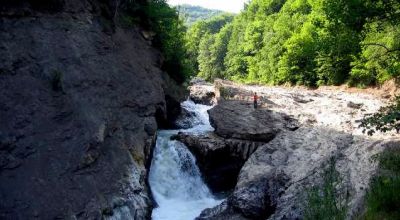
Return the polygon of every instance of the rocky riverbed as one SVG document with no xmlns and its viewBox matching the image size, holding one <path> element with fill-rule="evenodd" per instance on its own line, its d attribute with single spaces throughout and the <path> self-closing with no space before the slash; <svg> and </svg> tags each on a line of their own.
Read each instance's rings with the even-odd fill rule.
<svg viewBox="0 0 400 220">
<path fill-rule="evenodd" d="M 370 179 L 376 173 L 376 163 L 371 160 L 372 156 L 388 148 L 398 147 L 399 143 L 398 135 L 393 133 L 377 134 L 372 137 L 363 134 L 362 129 L 357 126 L 365 114 L 375 112 L 388 101 L 373 94 L 327 89 L 311 90 L 300 88 L 266 87 L 258 86 L 244 86 L 225 81 L 216 81 L 214 88 L 214 97 L 219 103 L 209 111 L 210 121 L 215 130 L 213 133 L 197 136 L 180 133 L 175 138 L 185 143 L 198 159 L 198 164 L 211 188 L 215 191 L 234 189 L 226 201 L 218 206 L 204 211 L 197 219 L 295 219 L 302 218 L 304 210 L 305 191 L 311 187 L 320 185 L 322 181 L 322 174 L 328 165 L 334 160 L 334 167 L 343 179 L 339 186 L 348 197 L 348 216 L 353 217 L 362 212 L 364 198 Z M 255 91 L 260 97 L 260 108 L 254 110 L 250 99 Z M 197 98 L 201 100 L 208 99 L 208 95 Z M 201 89 L 201 84 L 191 89 Z M 209 92 L 210 85 L 206 85 Z M 205 94 L 198 92 L 191 94 Z"/>
</svg>

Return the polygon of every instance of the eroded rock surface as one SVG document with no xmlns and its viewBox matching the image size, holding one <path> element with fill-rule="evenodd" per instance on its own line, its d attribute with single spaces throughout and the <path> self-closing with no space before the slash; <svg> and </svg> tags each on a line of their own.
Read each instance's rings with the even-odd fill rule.
<svg viewBox="0 0 400 220">
<path fill-rule="evenodd" d="M 267 142 L 271 140 L 282 130 L 294 130 L 298 128 L 297 121 L 285 114 L 281 113 L 276 113 L 267 109 L 253 109 L 252 104 L 248 102 L 233 100 L 221 101 L 213 108 L 208 111 L 211 125 L 215 128 L 215 133 L 220 136 L 226 138 L 231 138 L 254 141 Z"/>
<path fill-rule="evenodd" d="M 175 97 L 165 89 L 171 87 L 160 68 L 162 57 L 141 35 L 139 28 L 127 30 L 114 25 L 112 19 L 117 1 L 47 1 L 43 4 L 38 1 L 9 1 L 0 7 L 0 191 L 0 219 L 106 219 L 118 216 L 122 219 L 149 219 L 153 205 L 146 178 L 157 127 L 157 120 L 167 117 L 166 96 Z M 61 3 L 52 7 L 51 2 Z M 51 7 L 43 8 L 48 2 Z"/>
<path fill-rule="evenodd" d="M 336 161 L 335 168 L 344 180 L 339 187 L 341 191 L 349 194 L 348 209 L 348 217 L 351 218 L 362 210 L 365 193 L 368 188 L 370 180 L 376 170 L 376 163 L 372 162 L 371 157 L 391 146 L 400 144 L 398 136 L 394 133 L 380 134 L 370 137 L 362 133 L 362 129 L 358 128 L 359 121 L 365 113 L 375 112 L 386 102 L 372 95 L 331 90 L 309 90 L 298 88 L 290 88 L 251 86 L 241 86 L 230 82 L 218 81 L 218 89 L 224 93 L 219 93 L 219 105 L 224 111 L 218 112 L 218 118 L 210 109 L 210 119 L 216 129 L 216 133 L 226 137 L 233 135 L 229 130 L 233 130 L 240 135 L 243 127 L 248 127 L 252 131 L 257 130 L 262 132 L 264 137 L 273 137 L 264 141 L 271 140 L 266 144 L 258 147 L 242 167 L 234 191 L 225 202 L 216 207 L 204 210 L 197 219 L 301 219 L 303 216 L 307 190 L 314 186 L 322 185 L 322 173 L 332 160 Z M 287 120 L 281 120 L 275 121 L 263 116 L 257 116 L 265 120 L 258 119 L 253 115 L 259 110 L 268 112 L 272 115 L 289 115 L 298 121 L 300 125 L 294 126 L 285 126 Z M 250 112 L 251 106 L 232 104 L 228 108 L 226 103 L 251 103 L 251 96 L 255 91 L 260 97 L 260 109 Z M 272 129 L 265 129 L 268 124 L 281 128 L 279 133 Z M 260 140 L 250 131 L 250 135 L 244 132 L 246 138 Z M 258 129 L 252 128 L 258 124 L 262 124 L 264 128 Z M 215 118 L 219 119 L 225 123 L 216 124 Z M 297 129 L 283 129 L 297 126 L 301 127 Z M 229 122 L 230 118 L 236 118 L 235 122 Z"/>
<path fill-rule="evenodd" d="M 374 142 L 361 139 L 345 133 L 322 128 L 299 128 L 299 130 L 282 132 L 273 140 L 267 144 L 260 147 L 256 150 L 242 168 L 234 191 L 226 203 L 212 209 L 205 210 L 201 216 L 205 219 L 225 219 L 228 212 L 233 216 L 252 219 L 297 219 L 302 218 L 303 210 L 305 204 L 306 190 L 312 186 L 317 185 L 321 182 L 321 173 L 333 157 L 337 162 L 336 168 L 344 178 L 351 196 L 350 205 L 350 213 L 356 213 L 360 207 L 356 207 L 362 202 L 362 195 L 368 186 L 368 182 L 375 167 L 368 158 L 394 142 L 380 141 Z M 366 147 L 369 151 L 365 152 L 361 149 L 356 152 L 351 151 L 362 146 Z"/>
<path fill-rule="evenodd" d="M 196 161 L 208 185 L 213 192 L 221 192 L 231 190 L 233 189 L 236 183 L 239 172 L 245 162 L 258 147 L 264 144 L 263 142 L 259 142 L 234 139 L 225 139 L 212 133 L 200 135 L 195 135 L 183 133 L 182 132 L 172 138 L 184 143 L 195 156 L 197 160 Z"/>
<path fill-rule="evenodd" d="M 186 134 L 181 133 L 174 138 L 186 144 L 196 157 L 199 166 L 211 190 L 215 192 L 227 191 L 233 189 L 236 183 L 239 172 L 244 163 L 257 148 L 271 140 L 280 132 L 286 130 L 296 130 L 298 125 L 297 121 L 289 116 L 282 113 L 275 113 L 266 109 L 262 109 L 254 110 L 250 103 L 241 101 L 221 101 L 214 107 L 208 111 L 211 125 L 215 128 L 215 132 L 204 135 Z"/>
<path fill-rule="evenodd" d="M 194 102 L 198 104 L 211 105 L 216 104 L 216 100 L 215 96 L 214 85 L 205 81 L 201 79 L 196 78 L 191 81 L 191 85 L 189 86 L 190 94 L 190 99 Z"/>
</svg>

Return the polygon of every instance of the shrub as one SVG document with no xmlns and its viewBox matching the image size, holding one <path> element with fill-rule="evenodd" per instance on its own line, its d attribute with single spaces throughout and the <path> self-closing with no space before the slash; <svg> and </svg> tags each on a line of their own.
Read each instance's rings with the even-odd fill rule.
<svg viewBox="0 0 400 220">
<path fill-rule="evenodd" d="M 162 68 L 176 81 L 179 83 L 183 83 L 190 75 L 189 68 L 187 64 L 186 51 L 184 39 L 186 29 L 180 17 L 178 12 L 175 8 L 171 8 L 165 0 L 151 0 L 147 1 L 139 0 L 128 0 L 125 9 L 125 13 L 121 14 L 119 19 L 122 24 L 128 27 L 132 26 L 136 23 L 139 23 L 143 26 L 156 33 L 153 39 L 153 45 L 159 49 L 160 49 L 165 58 Z"/>
<path fill-rule="evenodd" d="M 381 169 L 385 171 L 380 173 L 379 175 L 372 180 L 369 192 L 368 191 L 366 202 L 366 211 L 363 219 L 400 219 L 400 151 L 395 151 L 391 150 L 378 155 L 375 159 L 379 160 L 379 165 Z"/>
<path fill-rule="evenodd" d="M 345 192 L 338 190 L 343 186 L 343 182 L 339 172 L 335 169 L 336 162 L 334 158 L 332 158 L 329 163 L 327 168 L 322 174 L 322 184 L 319 186 L 315 186 L 307 190 L 305 210 L 304 213 L 304 219 L 315 220 L 341 220 L 346 218 L 347 210 L 348 197 L 347 187 Z"/>
</svg>

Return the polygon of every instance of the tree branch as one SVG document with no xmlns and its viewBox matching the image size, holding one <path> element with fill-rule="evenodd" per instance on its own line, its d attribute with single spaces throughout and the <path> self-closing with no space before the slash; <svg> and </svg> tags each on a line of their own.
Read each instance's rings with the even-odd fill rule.
<svg viewBox="0 0 400 220">
<path fill-rule="evenodd" d="M 386 53 L 385 54 L 397 51 L 400 51 L 400 48 L 396 48 L 392 49 L 387 47 L 386 45 L 378 43 L 365 43 L 361 45 L 364 46 L 376 46 L 383 47 L 386 51 Z"/>
</svg>

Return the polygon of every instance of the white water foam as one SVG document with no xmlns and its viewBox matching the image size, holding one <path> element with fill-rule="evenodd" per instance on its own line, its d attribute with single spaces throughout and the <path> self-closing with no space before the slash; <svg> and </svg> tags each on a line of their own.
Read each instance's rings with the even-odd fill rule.
<svg viewBox="0 0 400 220">
<path fill-rule="evenodd" d="M 211 108 L 210 106 L 195 104 L 189 100 L 182 103 L 182 107 L 189 111 L 194 113 L 195 117 L 193 118 L 195 126 L 192 128 L 184 130 L 163 130 L 159 131 L 155 150 L 150 170 L 149 181 L 153 195 L 158 205 L 153 211 L 152 218 L 155 220 L 191 220 L 198 216 L 203 209 L 209 208 L 217 205 L 223 201 L 214 198 L 210 191 L 203 181 L 199 170 L 196 164 L 195 159 L 185 145 L 177 141 L 170 140 L 170 137 L 180 131 L 195 133 L 200 133 L 214 130 L 209 124 L 207 110 Z"/>
</svg>

